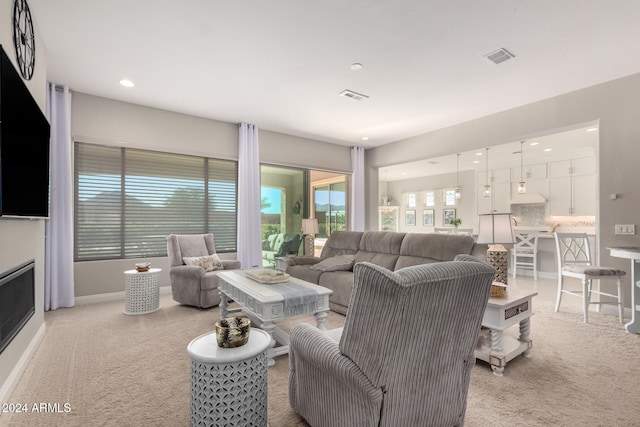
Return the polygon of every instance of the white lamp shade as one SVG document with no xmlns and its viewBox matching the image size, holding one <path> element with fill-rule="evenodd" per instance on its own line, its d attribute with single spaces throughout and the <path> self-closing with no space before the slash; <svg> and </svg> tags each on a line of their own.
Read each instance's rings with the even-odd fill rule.
<svg viewBox="0 0 640 427">
<path fill-rule="evenodd" d="M 477 243 L 496 244 L 514 243 L 514 238 L 512 226 L 512 213 L 492 213 L 490 214 L 483 214 L 479 215 L 479 231 L 477 239 Z"/>
<path fill-rule="evenodd" d="M 316 218 L 308 218 L 306 219 L 302 219 L 302 234 L 314 234 L 312 235 L 318 234 L 319 230 L 318 222 Z"/>
</svg>

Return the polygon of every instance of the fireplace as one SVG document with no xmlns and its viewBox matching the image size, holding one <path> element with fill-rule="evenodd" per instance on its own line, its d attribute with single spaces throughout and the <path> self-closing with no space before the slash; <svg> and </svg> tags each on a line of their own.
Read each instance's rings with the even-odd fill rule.
<svg viewBox="0 0 640 427">
<path fill-rule="evenodd" d="M 34 300 L 35 290 L 35 261 L 31 260 L 0 274 L 0 354 L 4 350 L 27 322 L 35 312 L 35 304 Z"/>
</svg>

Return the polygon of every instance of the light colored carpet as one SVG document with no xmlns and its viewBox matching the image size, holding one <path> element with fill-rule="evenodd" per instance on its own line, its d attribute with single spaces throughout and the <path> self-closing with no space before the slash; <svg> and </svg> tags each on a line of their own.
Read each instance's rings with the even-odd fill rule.
<svg viewBox="0 0 640 427">
<path fill-rule="evenodd" d="M 46 313 L 47 333 L 8 402 L 2 403 L 26 403 L 30 412 L 25 414 L 1 414 L 0 425 L 6 426 L 185 426 L 189 425 L 190 360 L 185 349 L 192 338 L 212 330 L 219 313 L 218 309 L 202 310 L 178 305 L 167 295 L 161 297 L 161 311 L 136 317 L 123 315 L 123 301 L 80 306 Z M 540 289 L 541 296 L 534 298 L 532 325 L 533 350 L 530 358 L 517 357 L 507 365 L 504 377 L 495 377 L 486 363 L 478 361 L 472 373 L 466 420 L 466 426 L 627 426 L 639 424 L 640 398 L 638 392 L 638 368 L 640 364 L 640 337 L 626 333 L 615 317 L 592 312 L 589 325 L 583 324 L 578 298 L 566 297 L 560 314 L 553 311 L 553 281 L 538 280 L 533 286 Z M 287 393 L 288 360 L 286 355 L 278 357 L 276 366 L 269 369 L 269 422 L 271 427 L 306 426 L 305 422 L 289 409 Z M 65 403 L 70 405 L 71 412 L 31 413 L 34 403 L 58 403 L 62 411 Z M 342 326 L 344 317 L 331 312 L 326 323 L 329 328 Z M 295 319 L 313 324 L 313 316 Z M 294 322 L 286 322 L 282 329 L 288 329 Z"/>
</svg>

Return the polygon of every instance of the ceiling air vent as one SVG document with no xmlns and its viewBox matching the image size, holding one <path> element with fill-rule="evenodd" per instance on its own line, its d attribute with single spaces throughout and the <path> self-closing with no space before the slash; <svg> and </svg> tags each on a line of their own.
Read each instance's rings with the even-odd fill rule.
<svg viewBox="0 0 640 427">
<path fill-rule="evenodd" d="M 364 100 L 369 98 L 369 96 L 362 94 L 346 89 L 339 93 L 339 96 L 341 96 L 349 98 L 360 101 Z"/>
<path fill-rule="evenodd" d="M 515 57 L 516 56 L 512 54 L 503 48 L 498 49 L 483 56 L 494 64 L 499 64 Z"/>
</svg>

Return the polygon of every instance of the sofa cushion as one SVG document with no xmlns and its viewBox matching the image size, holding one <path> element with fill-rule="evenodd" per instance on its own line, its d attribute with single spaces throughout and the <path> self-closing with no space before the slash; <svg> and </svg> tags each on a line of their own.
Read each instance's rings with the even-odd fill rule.
<svg viewBox="0 0 640 427">
<path fill-rule="evenodd" d="M 394 270 L 410 266 L 435 262 L 451 261 L 459 254 L 471 254 L 474 244 L 474 240 L 472 236 L 458 235 L 446 235 L 431 233 L 408 233 L 403 240 L 400 251 L 400 255 Z"/>
<path fill-rule="evenodd" d="M 358 250 L 361 238 L 362 238 L 363 232 L 348 231 L 334 231 L 327 240 L 321 254 L 321 258 L 324 259 L 339 255 L 343 255 L 347 254 L 351 255 L 355 254 Z"/>
<path fill-rule="evenodd" d="M 331 257 L 311 266 L 311 269 L 318 270 L 326 272 L 335 271 L 348 271 L 352 269 L 354 262 L 354 255 L 338 255 L 340 256 Z"/>
<path fill-rule="evenodd" d="M 346 314 L 349 305 L 354 281 L 354 276 L 352 271 L 337 271 L 333 272 L 325 272 L 320 276 L 318 284 L 333 291 L 329 298 L 330 304 L 332 310 L 342 314 Z"/>
<path fill-rule="evenodd" d="M 180 250 L 182 257 L 194 257 L 203 256 L 209 254 L 205 240 L 202 235 L 180 235 L 178 240 L 179 244 Z"/>
<path fill-rule="evenodd" d="M 367 232 L 364 232 L 359 244 L 359 251 L 372 252 L 395 255 L 400 255 L 405 233 L 393 233 L 382 231 L 371 231 Z"/>
<path fill-rule="evenodd" d="M 320 275 L 321 275 L 325 272 L 318 270 L 312 270 L 310 265 L 293 265 L 288 267 L 286 272 L 291 276 L 314 284 L 318 284 Z"/>
<path fill-rule="evenodd" d="M 211 271 L 224 269 L 223 264 L 219 258 L 216 254 L 206 256 L 198 257 L 183 257 L 183 260 L 186 265 L 191 265 L 204 267 L 205 271 Z"/>
</svg>

